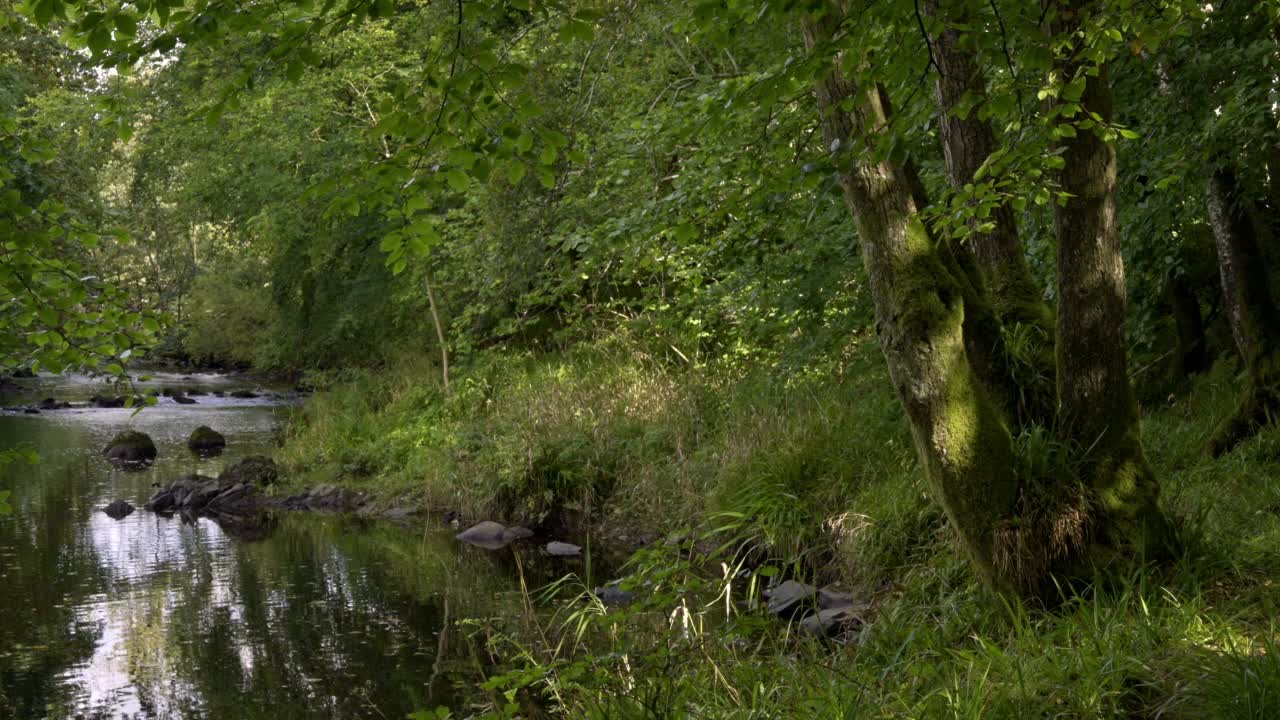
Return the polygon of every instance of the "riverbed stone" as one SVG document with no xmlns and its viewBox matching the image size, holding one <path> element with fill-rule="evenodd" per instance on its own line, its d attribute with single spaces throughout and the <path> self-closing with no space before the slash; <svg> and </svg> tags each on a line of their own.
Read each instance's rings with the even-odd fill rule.
<svg viewBox="0 0 1280 720">
<path fill-rule="evenodd" d="M 278 468 L 271 458 L 261 455 L 252 455 L 245 458 L 234 464 L 229 466 L 219 475 L 219 479 L 225 482 L 244 483 L 251 485 L 266 486 L 274 484 L 279 478 Z"/>
<path fill-rule="evenodd" d="M 175 403 L 184 405 L 197 404 L 197 402 L 195 399 L 188 397 L 184 395 L 176 395 L 172 398 Z"/>
<path fill-rule="evenodd" d="M 238 399 L 253 399 L 259 396 L 253 391 L 241 389 L 233 391 L 227 394 L 231 397 Z"/>
<path fill-rule="evenodd" d="M 333 485 L 319 485 L 302 493 L 290 496 L 277 504 L 287 509 L 339 512 L 358 510 L 366 501 L 365 496 L 349 489 Z"/>
<path fill-rule="evenodd" d="M 135 509 L 134 505 L 122 500 L 118 500 L 109 504 L 103 508 L 103 512 L 113 519 L 118 520 L 122 519 L 133 513 Z"/>
<path fill-rule="evenodd" d="M 159 490 L 144 506 L 148 510 L 160 513 L 180 512 L 190 514 L 211 513 L 234 514 L 251 512 L 259 508 L 255 487 L 249 483 L 226 481 L 193 473 L 173 481 Z"/>
<path fill-rule="evenodd" d="M 820 609 L 830 609 L 851 606 L 854 602 L 853 594 L 836 585 L 827 585 L 818 590 L 817 595 L 817 602 Z"/>
<path fill-rule="evenodd" d="M 519 540 L 525 539 L 533 536 L 533 531 L 519 526 L 509 528 L 499 523 L 492 521 L 482 521 L 459 533 L 455 537 L 459 540 L 466 543 L 487 549 L 499 549 Z"/>
<path fill-rule="evenodd" d="M 816 602 L 817 588 L 795 580 L 788 580 L 764 593 L 767 600 L 767 609 L 772 613 L 780 617 L 789 618 L 813 608 Z"/>
<path fill-rule="evenodd" d="M 582 550 L 580 546 L 568 543 L 557 541 L 551 541 L 546 546 L 546 550 L 548 554 L 558 557 L 572 557 L 580 555 Z"/>
<path fill-rule="evenodd" d="M 512 541 L 507 536 L 507 528 L 502 524 L 492 521 L 482 521 L 459 533 L 455 537 L 459 540 L 470 544 L 493 549 L 507 545 Z"/>
<path fill-rule="evenodd" d="M 634 601 L 634 593 L 628 590 L 625 590 L 620 587 L 620 581 L 614 581 L 604 586 L 594 588 L 592 592 L 603 604 L 611 606 L 622 606 L 627 605 Z"/>
<path fill-rule="evenodd" d="M 799 626 L 802 631 L 808 634 L 824 638 L 833 638 L 844 635 L 862 628 L 863 621 L 858 614 L 860 608 L 849 605 L 840 607 L 823 609 L 808 616 L 801 620 Z"/>
<path fill-rule="evenodd" d="M 157 456 L 157 449 L 152 439 L 144 433 L 136 431 L 125 431 L 116 435 L 103 450 L 103 454 L 112 462 L 129 465 L 144 465 L 153 462 Z"/>
<path fill-rule="evenodd" d="M 221 453 L 227 444 L 224 436 L 220 433 L 205 425 L 201 425 L 194 429 L 187 440 L 187 446 L 193 452 L 202 456 L 211 456 Z"/>
<path fill-rule="evenodd" d="M 126 400 L 123 396 L 95 395 L 90 398 L 90 402 L 94 407 L 101 408 L 122 408 L 126 405 Z"/>
</svg>

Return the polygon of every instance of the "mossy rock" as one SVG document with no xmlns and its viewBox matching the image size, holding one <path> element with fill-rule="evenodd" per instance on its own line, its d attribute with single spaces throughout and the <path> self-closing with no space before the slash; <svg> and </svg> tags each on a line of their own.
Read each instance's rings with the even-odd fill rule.
<svg viewBox="0 0 1280 720">
<path fill-rule="evenodd" d="M 214 455 L 220 453 L 226 448 L 226 437 L 209 427 L 202 425 L 193 430 L 188 439 L 187 445 L 190 450 L 200 455 Z"/>
<path fill-rule="evenodd" d="M 147 465 L 154 461 L 158 454 L 154 442 L 147 434 L 136 431 L 125 431 L 116 435 L 103 450 L 103 454 L 113 462 L 128 465 Z"/>
</svg>

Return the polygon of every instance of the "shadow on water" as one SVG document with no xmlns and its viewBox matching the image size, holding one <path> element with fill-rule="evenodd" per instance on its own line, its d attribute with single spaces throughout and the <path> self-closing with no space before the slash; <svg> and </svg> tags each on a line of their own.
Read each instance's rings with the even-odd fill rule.
<svg viewBox="0 0 1280 720">
<path fill-rule="evenodd" d="M 272 718 L 397 718 L 417 708 L 454 704 L 453 688 L 467 678 L 462 659 L 437 663 L 438 634 L 447 620 L 515 611 L 520 602 L 516 548 L 493 553 L 458 547 L 449 530 L 427 530 L 347 517 L 290 513 L 228 518 L 161 516 L 140 509 L 155 485 L 191 471 L 212 475 L 244 456 L 268 451 L 280 408 L 259 402 L 159 406 L 134 416 L 130 410 L 89 409 L 0 416 L 0 449 L 28 441 L 41 453 L 39 465 L 12 465 L 0 475 L 0 489 L 12 489 L 13 514 L 0 518 L 0 718 Z M 99 453 L 110 436 L 128 427 L 152 434 L 160 453 L 153 467 L 129 473 L 110 466 Z M 203 423 L 227 435 L 227 452 L 215 458 L 198 458 L 185 449 L 186 434 Z M 100 509 L 117 499 L 133 503 L 139 510 L 116 521 Z M 543 581 L 564 569 L 543 564 Z"/>
</svg>

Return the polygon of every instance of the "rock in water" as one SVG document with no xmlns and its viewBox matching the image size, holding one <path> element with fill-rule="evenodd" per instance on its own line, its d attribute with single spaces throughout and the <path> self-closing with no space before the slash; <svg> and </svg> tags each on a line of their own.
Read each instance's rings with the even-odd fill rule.
<svg viewBox="0 0 1280 720">
<path fill-rule="evenodd" d="M 507 528 L 504 537 L 511 541 L 530 538 L 534 535 L 533 531 L 527 528 L 519 526 Z"/>
<path fill-rule="evenodd" d="M 187 445 L 190 450 L 201 456 L 211 456 L 221 453 L 226 445 L 225 437 L 221 434 L 207 426 L 202 425 L 193 430 L 188 439 Z"/>
<path fill-rule="evenodd" d="M 767 607 L 769 611 L 781 617 L 790 618 L 813 607 L 818 589 L 812 586 L 793 580 L 788 580 L 765 593 L 768 600 Z"/>
<path fill-rule="evenodd" d="M 173 481 L 159 491 L 145 504 L 145 508 L 154 512 L 165 513 L 181 511 L 193 514 L 205 512 L 213 512 L 227 514 L 241 514 L 255 510 L 259 507 L 254 487 L 248 483 L 227 481 L 194 474 Z"/>
<path fill-rule="evenodd" d="M 230 397 L 238 399 L 253 399 L 258 397 L 258 395 L 252 391 L 248 390 L 236 390 L 229 393 Z"/>
<path fill-rule="evenodd" d="M 603 604 L 611 606 L 621 606 L 629 604 L 634 601 L 634 594 L 630 591 L 622 589 L 619 585 L 621 581 L 613 581 L 605 586 L 594 588 L 592 592 Z"/>
<path fill-rule="evenodd" d="M 135 507 L 126 501 L 117 500 L 103 508 L 103 512 L 113 519 L 118 520 L 122 519 L 135 511 Z"/>
<path fill-rule="evenodd" d="M 225 469 L 219 476 L 219 481 L 235 483 L 243 483 L 251 485 L 264 486 L 270 485 L 276 482 L 279 476 L 278 468 L 271 458 L 260 455 L 256 455 L 247 457 Z"/>
<path fill-rule="evenodd" d="M 197 401 L 192 398 L 181 395 L 174 395 L 173 399 L 175 403 L 184 405 L 197 404 Z"/>
<path fill-rule="evenodd" d="M 90 402 L 94 407 L 101 408 L 124 408 L 126 401 L 125 397 L 120 396 L 109 396 L 95 395 L 90 398 Z"/>
<path fill-rule="evenodd" d="M 133 431 L 125 431 L 116 435 L 104 449 L 103 453 L 111 462 L 127 465 L 147 465 L 154 461 L 157 456 L 157 449 L 151 438 L 144 433 Z"/>
<path fill-rule="evenodd" d="M 547 543 L 546 550 L 550 555 L 558 557 L 569 557 L 581 555 L 581 547 L 573 544 L 556 541 Z"/>
<path fill-rule="evenodd" d="M 488 549 L 497 549 L 505 546 L 515 539 L 508 536 L 508 529 L 500 523 L 489 521 L 483 521 L 459 533 L 455 537 L 460 541 Z"/>
</svg>

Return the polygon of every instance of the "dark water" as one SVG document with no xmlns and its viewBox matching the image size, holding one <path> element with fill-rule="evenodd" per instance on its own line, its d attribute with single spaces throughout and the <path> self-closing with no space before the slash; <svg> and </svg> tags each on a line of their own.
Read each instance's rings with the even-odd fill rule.
<svg viewBox="0 0 1280 720">
<path fill-rule="evenodd" d="M 167 400 L 134 416 L 132 410 L 72 409 L 33 415 L 0 415 L 0 449 L 30 442 L 41 456 L 39 465 L 14 464 L 0 474 L 0 489 L 11 489 L 12 514 L 0 517 L 0 718 L 154 718 L 167 720 L 242 718 L 401 718 L 414 709 L 457 703 L 466 674 L 458 637 L 439 639 L 441 629 L 462 616 L 486 616 L 520 605 L 512 550 L 492 554 L 457 546 L 449 530 L 416 528 L 345 517 L 286 513 L 222 527 L 205 518 L 192 523 L 140 510 L 155 484 L 192 471 L 213 475 L 242 456 L 270 451 L 272 432 L 288 409 L 262 401 L 233 401 L 201 396 L 197 405 L 179 406 Z M 117 471 L 103 460 L 99 451 L 113 434 L 130 426 L 152 435 L 161 455 L 155 466 L 142 472 Z M 101 390 L 82 380 L 27 380 L 26 398 L 4 397 L 5 404 L 51 396 L 74 401 Z M 199 424 L 208 424 L 228 437 L 228 451 L 221 457 L 200 461 L 185 449 L 185 437 Z M 122 521 L 113 520 L 99 509 L 120 498 L 140 508 Z M 185 383 L 160 375 L 158 381 L 230 389 L 236 381 L 206 375 Z M 437 659 L 441 646 L 453 648 Z"/>
</svg>

